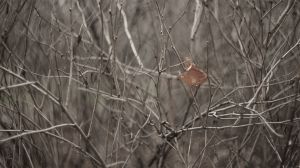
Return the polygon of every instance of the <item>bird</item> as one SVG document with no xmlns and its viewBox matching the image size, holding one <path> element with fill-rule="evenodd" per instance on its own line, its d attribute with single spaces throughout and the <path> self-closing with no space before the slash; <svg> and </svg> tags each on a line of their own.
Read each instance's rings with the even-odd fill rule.
<svg viewBox="0 0 300 168">
<path fill-rule="evenodd" d="M 186 57 L 183 57 L 185 68 L 185 72 L 184 72 L 178 76 L 178 80 L 179 78 L 181 81 L 190 85 L 190 88 L 203 84 L 207 78 L 207 75 L 199 68 L 193 63 L 190 62 L 190 58 Z"/>
</svg>

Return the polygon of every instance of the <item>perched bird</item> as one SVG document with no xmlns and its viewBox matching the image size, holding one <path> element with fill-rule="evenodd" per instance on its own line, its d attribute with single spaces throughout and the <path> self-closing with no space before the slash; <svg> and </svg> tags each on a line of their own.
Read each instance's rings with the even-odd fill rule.
<svg viewBox="0 0 300 168">
<path fill-rule="evenodd" d="M 186 57 L 183 57 L 185 68 L 185 72 L 184 72 L 177 77 L 183 82 L 189 84 L 192 89 L 193 86 L 197 86 L 200 85 L 205 82 L 206 78 L 207 80 L 207 75 L 199 68 L 193 63 L 190 62 L 190 58 Z"/>
</svg>

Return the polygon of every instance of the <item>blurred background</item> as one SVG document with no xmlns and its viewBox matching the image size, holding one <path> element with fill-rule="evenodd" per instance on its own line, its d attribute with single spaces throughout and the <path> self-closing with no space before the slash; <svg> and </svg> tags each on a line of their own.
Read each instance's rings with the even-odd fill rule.
<svg viewBox="0 0 300 168">
<path fill-rule="evenodd" d="M 300 7 L 296 0 L 241 1 L 195 0 L 184 1 L 126 0 L 122 1 L 94 0 L 85 1 L 73 0 L 17 0 L 2 0 L 0 7 L 0 166 L 6 167 L 191 167 L 299 167 L 299 79 L 300 75 L 299 34 Z M 200 86 L 192 87 L 178 80 L 177 76 L 185 71 L 182 61 L 183 56 L 187 57 L 208 75 L 206 82 Z"/>
</svg>

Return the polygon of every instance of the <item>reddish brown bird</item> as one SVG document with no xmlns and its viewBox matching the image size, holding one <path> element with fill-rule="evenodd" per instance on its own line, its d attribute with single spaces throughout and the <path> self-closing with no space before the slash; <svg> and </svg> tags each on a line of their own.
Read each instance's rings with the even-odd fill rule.
<svg viewBox="0 0 300 168">
<path fill-rule="evenodd" d="M 185 72 L 179 75 L 178 78 L 183 82 L 189 84 L 192 89 L 193 86 L 197 86 L 200 85 L 206 81 L 207 75 L 199 68 L 193 63 L 190 62 L 190 58 L 186 57 L 183 57 L 185 68 Z"/>
</svg>

